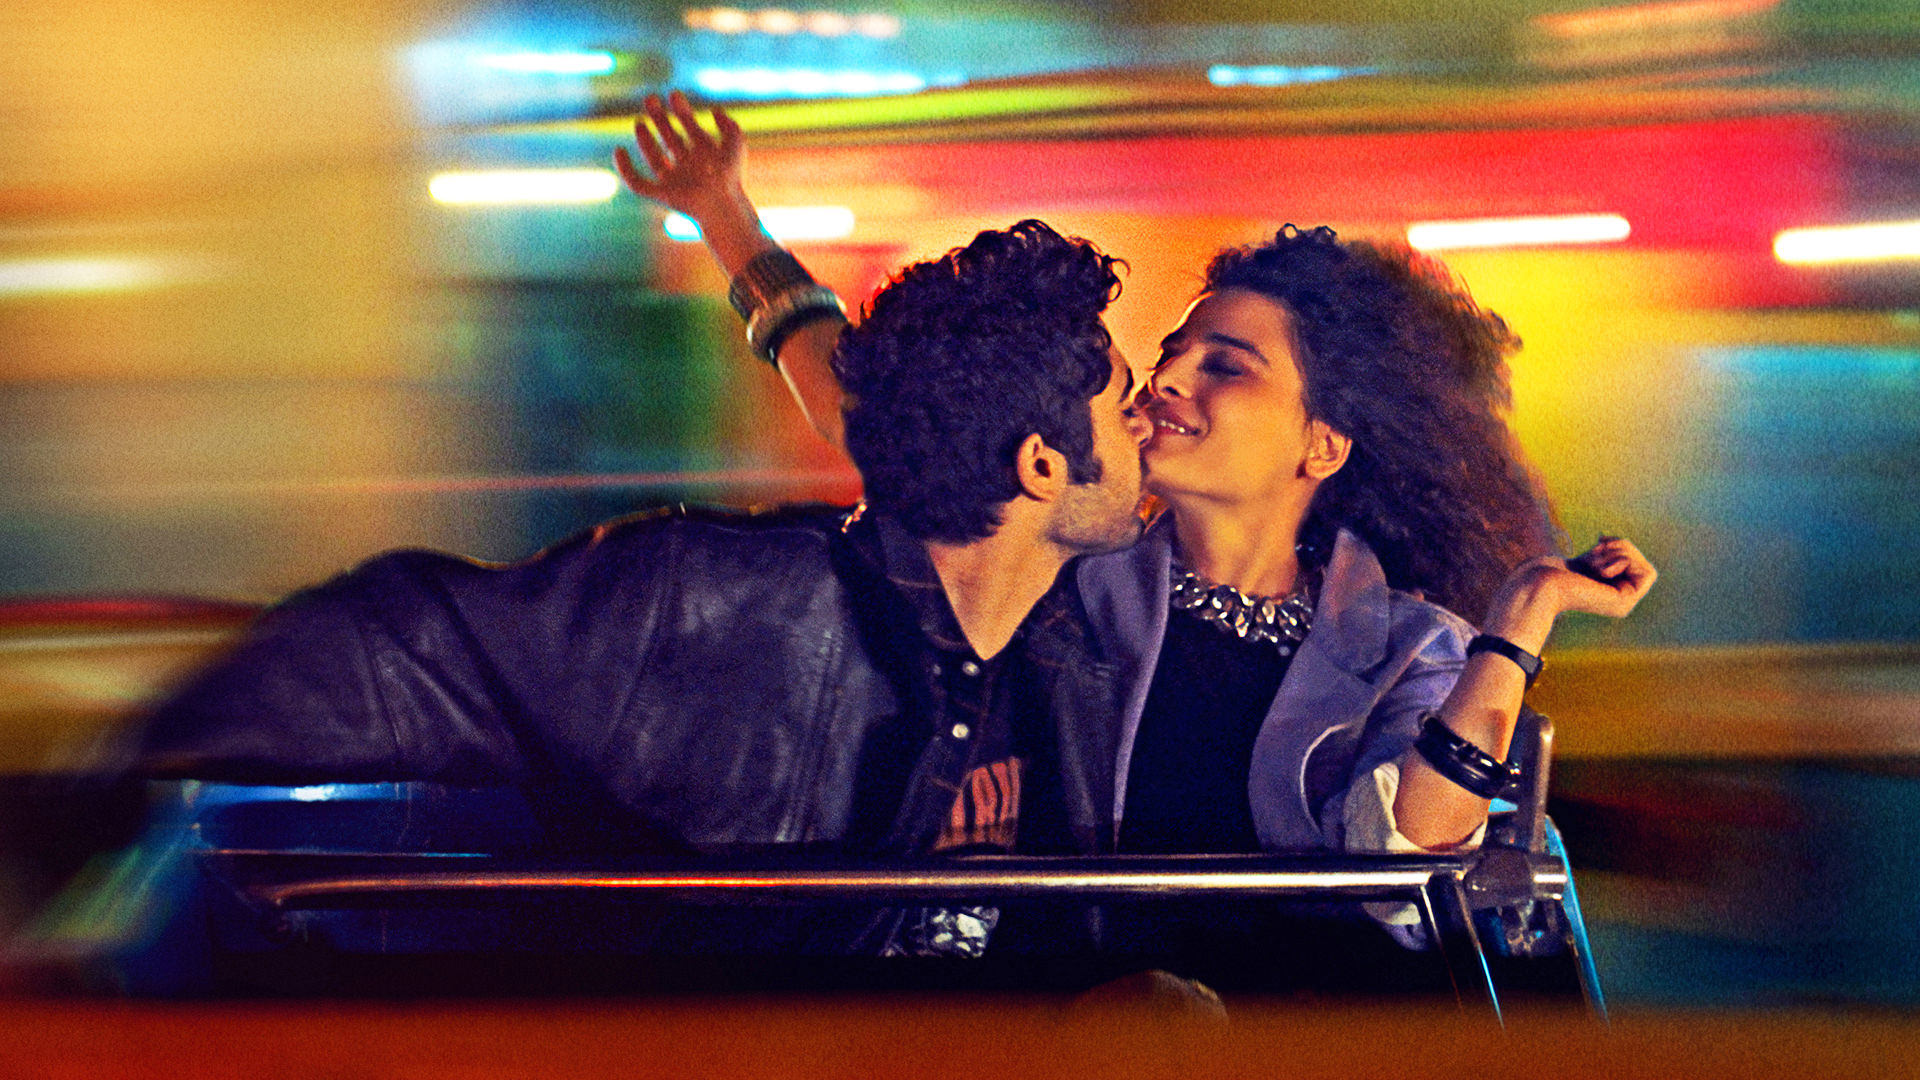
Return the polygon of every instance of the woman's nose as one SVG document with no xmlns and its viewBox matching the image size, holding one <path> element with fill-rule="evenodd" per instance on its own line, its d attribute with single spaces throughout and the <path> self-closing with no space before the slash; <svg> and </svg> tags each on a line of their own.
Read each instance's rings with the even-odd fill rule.
<svg viewBox="0 0 1920 1080">
<path fill-rule="evenodd" d="M 1142 402 L 1153 396 L 1185 397 L 1183 380 L 1177 374 L 1177 365 L 1170 363 L 1163 363 L 1152 372 L 1143 391 Z"/>
</svg>

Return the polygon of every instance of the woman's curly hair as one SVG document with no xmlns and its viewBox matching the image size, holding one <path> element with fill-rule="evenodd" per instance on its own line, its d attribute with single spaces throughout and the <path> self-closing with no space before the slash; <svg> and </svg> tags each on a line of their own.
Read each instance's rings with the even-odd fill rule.
<svg viewBox="0 0 1920 1080">
<path fill-rule="evenodd" d="M 1496 590 L 1517 563 L 1557 548 L 1559 535 L 1550 504 L 1505 418 L 1512 404 L 1506 358 L 1520 343 L 1498 315 L 1480 308 L 1444 265 L 1403 246 L 1342 241 L 1326 226 L 1303 231 L 1288 224 L 1268 243 L 1223 251 L 1208 265 L 1204 290 L 1247 289 L 1279 302 L 1289 312 L 1308 413 L 1353 439 L 1347 464 L 1318 488 L 1300 537 L 1310 556 L 1324 561 L 1338 528 L 1351 529 L 1379 556 L 1389 582 L 1475 620 L 1482 618 Z"/>
<path fill-rule="evenodd" d="M 892 514 L 910 534 L 923 539 L 960 543 L 990 536 L 1002 521 L 1001 507 L 1020 493 L 1014 455 L 1025 438 L 1036 433 L 1067 458 L 1070 482 L 1096 482 L 1102 473 L 1094 452 L 1089 402 L 1111 379 L 1110 338 L 1100 316 L 1120 289 L 1114 259 L 1082 239 L 1065 237 L 1031 218 L 1004 230 L 981 232 L 968 246 L 905 268 L 869 301 L 858 324 L 843 333 L 832 363 L 845 395 L 846 446 L 864 479 L 866 499 L 874 509 Z"/>
</svg>

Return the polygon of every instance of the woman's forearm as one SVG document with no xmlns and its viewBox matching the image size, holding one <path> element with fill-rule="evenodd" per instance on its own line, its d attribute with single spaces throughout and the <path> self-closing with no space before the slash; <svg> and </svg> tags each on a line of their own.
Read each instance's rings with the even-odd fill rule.
<svg viewBox="0 0 1920 1080">
<path fill-rule="evenodd" d="M 1499 761 L 1507 758 L 1526 686 L 1526 676 L 1514 662 L 1496 653 L 1484 652 L 1471 656 L 1440 711 L 1440 719 L 1451 731 Z M 1490 803 L 1441 774 L 1416 750 L 1408 750 L 1400 761 L 1400 783 L 1394 802 L 1394 814 L 1400 834 L 1421 847 L 1444 850 L 1466 841 L 1485 820 Z M 1483 632 L 1503 638 L 1536 655 L 1543 649 L 1560 609 L 1536 580 L 1523 579 L 1504 592 L 1482 625 Z"/>
<path fill-rule="evenodd" d="M 1520 566 L 1502 587 L 1482 623 L 1482 631 L 1539 656 L 1560 614 L 1572 610 L 1620 619 L 1630 613 L 1658 579 L 1657 570 L 1629 540 L 1602 535 L 1593 547 L 1571 561 L 1545 555 Z M 1498 761 L 1506 760 L 1528 679 L 1514 661 L 1493 651 L 1469 656 L 1462 674 L 1441 708 L 1440 719 L 1455 734 Z M 1485 819 L 1489 801 L 1457 785 L 1430 766 L 1416 748 L 1401 757 L 1401 781 L 1393 806 L 1399 834 L 1425 848 L 1446 848 L 1466 841 Z"/>
</svg>

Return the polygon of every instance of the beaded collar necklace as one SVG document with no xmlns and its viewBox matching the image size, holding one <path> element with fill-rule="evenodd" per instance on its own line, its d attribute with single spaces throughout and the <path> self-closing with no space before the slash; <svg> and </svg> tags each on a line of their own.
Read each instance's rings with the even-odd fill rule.
<svg viewBox="0 0 1920 1080">
<path fill-rule="evenodd" d="M 1248 595 L 1229 585 L 1211 583 L 1176 560 L 1171 567 L 1171 606 L 1175 610 L 1188 612 L 1226 632 L 1246 640 L 1274 642 L 1282 656 L 1288 656 L 1310 630 L 1313 609 L 1309 590 L 1304 582 L 1289 595 L 1279 598 Z"/>
</svg>

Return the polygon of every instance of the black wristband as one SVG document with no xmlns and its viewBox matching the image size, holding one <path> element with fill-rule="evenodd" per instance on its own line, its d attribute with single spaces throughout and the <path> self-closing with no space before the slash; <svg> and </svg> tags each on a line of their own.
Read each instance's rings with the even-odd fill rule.
<svg viewBox="0 0 1920 1080">
<path fill-rule="evenodd" d="M 760 353 L 777 369 L 779 351 L 784 342 L 795 332 L 812 323 L 830 319 L 838 321 L 844 327 L 848 321 L 842 307 L 820 304 L 800 308 L 766 332 L 765 339 L 759 346 Z"/>
<path fill-rule="evenodd" d="M 1424 760 L 1445 778 L 1478 797 L 1489 800 L 1498 797 L 1518 779 L 1517 770 L 1511 765 L 1497 760 L 1444 725 L 1435 714 L 1427 714 L 1414 745 Z"/>
<path fill-rule="evenodd" d="M 1525 676 L 1525 686 L 1530 689 L 1544 666 L 1541 658 L 1508 640 L 1494 635 L 1480 634 L 1472 639 L 1465 650 L 1469 657 L 1481 652 L 1491 652 L 1507 658 L 1520 668 Z"/>
</svg>

